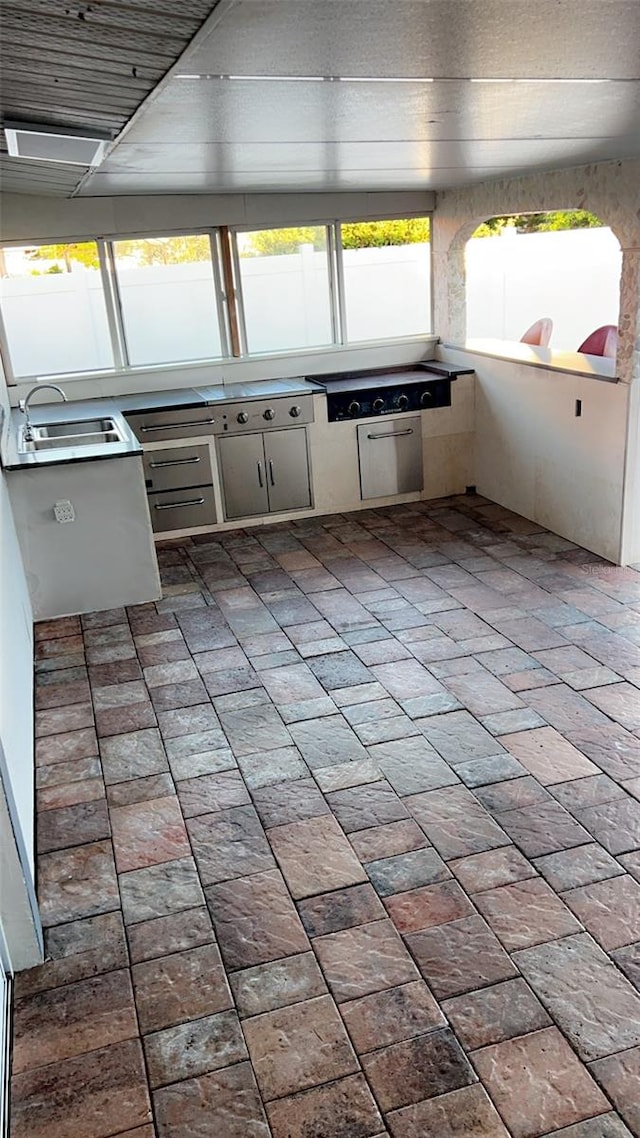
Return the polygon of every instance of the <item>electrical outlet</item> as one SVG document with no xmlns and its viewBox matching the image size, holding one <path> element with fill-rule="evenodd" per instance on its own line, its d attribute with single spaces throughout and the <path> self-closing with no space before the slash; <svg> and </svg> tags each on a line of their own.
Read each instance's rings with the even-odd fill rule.
<svg viewBox="0 0 640 1138">
<path fill-rule="evenodd" d="M 68 500 L 62 500 L 54 503 L 54 516 L 58 523 L 67 523 L 75 521 L 75 511 L 72 503 Z"/>
</svg>

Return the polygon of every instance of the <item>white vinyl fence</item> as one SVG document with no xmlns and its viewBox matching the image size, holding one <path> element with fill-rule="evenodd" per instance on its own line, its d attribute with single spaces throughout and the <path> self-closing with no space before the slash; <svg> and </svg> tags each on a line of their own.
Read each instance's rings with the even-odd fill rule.
<svg viewBox="0 0 640 1138">
<path fill-rule="evenodd" d="M 16 276 L 0 280 L 0 293 L 14 372 L 20 376 L 52 374 L 112 367 L 111 351 L 100 274 L 75 263 L 71 272 Z M 131 362 L 138 365 L 213 358 L 221 354 L 210 262 L 128 267 L 119 276 L 123 315 Z M 241 269 L 249 349 L 253 352 L 270 352 L 326 345 L 332 342 L 327 255 L 303 245 L 296 254 L 242 258 Z M 344 251 L 344 267 L 348 336 L 352 342 L 424 333 L 431 329 L 429 250 L 428 244 Z"/>
<path fill-rule="evenodd" d="M 604 324 L 618 324 L 621 253 L 617 240 L 609 228 L 597 228 L 518 235 L 514 230 L 507 230 L 504 236 L 471 239 L 466 246 L 467 281 L 467 336 L 518 340 L 538 318 L 551 317 L 554 324 L 550 347 L 574 352 L 592 331 Z"/>
</svg>

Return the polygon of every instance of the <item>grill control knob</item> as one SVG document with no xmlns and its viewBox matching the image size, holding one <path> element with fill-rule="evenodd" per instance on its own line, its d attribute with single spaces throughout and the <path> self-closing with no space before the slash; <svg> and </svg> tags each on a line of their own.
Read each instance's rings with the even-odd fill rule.
<svg viewBox="0 0 640 1138">
<path fill-rule="evenodd" d="M 237 416 L 238 423 L 242 424 L 246 424 L 249 419 L 249 414 L 245 411 L 241 411 Z"/>
<path fill-rule="evenodd" d="M 398 405 L 399 409 L 404 410 L 408 407 L 409 403 L 409 397 L 404 393 L 399 395 L 398 400 Z"/>
<path fill-rule="evenodd" d="M 296 418 L 300 416 L 301 412 L 301 407 L 295 405 L 290 408 L 289 413 L 291 417 Z"/>
<path fill-rule="evenodd" d="M 273 408 L 267 408 L 263 413 L 263 417 L 265 420 L 270 421 L 274 419 L 276 413 Z"/>
<path fill-rule="evenodd" d="M 354 400 L 347 406 L 348 414 L 354 417 L 358 415 L 361 409 L 361 405 L 358 401 Z"/>
<path fill-rule="evenodd" d="M 385 402 L 383 398 L 376 398 L 373 402 L 372 407 L 374 411 L 382 411 L 385 406 Z"/>
<path fill-rule="evenodd" d="M 433 398 L 433 394 L 430 390 L 425 390 L 422 394 L 420 400 L 422 406 L 426 406 L 430 404 Z"/>
</svg>

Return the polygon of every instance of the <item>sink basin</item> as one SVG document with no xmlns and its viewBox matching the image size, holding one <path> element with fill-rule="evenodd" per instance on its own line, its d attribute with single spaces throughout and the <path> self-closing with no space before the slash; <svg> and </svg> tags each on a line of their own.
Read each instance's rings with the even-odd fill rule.
<svg viewBox="0 0 640 1138">
<path fill-rule="evenodd" d="M 24 452 L 38 451 L 43 449 L 66 448 L 82 446 L 91 446 L 124 441 L 120 431 L 112 417 L 89 420 L 75 420 L 36 426 L 32 426 L 32 440 L 25 440 L 25 426 L 20 429 L 19 449 Z"/>
</svg>

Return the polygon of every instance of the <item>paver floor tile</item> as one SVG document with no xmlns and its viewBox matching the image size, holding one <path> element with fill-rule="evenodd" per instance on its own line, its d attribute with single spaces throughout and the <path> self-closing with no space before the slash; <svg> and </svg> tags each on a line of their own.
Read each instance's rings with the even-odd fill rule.
<svg viewBox="0 0 640 1138">
<path fill-rule="evenodd" d="M 14 1027 L 12 1068 L 14 1075 L 105 1047 L 138 1036 L 129 970 L 119 970 L 17 1000 L 14 1009 Z"/>
<path fill-rule="evenodd" d="M 471 916 L 459 920 L 408 935 L 407 943 L 426 981 L 438 999 L 463 993 L 516 976 L 516 968 L 485 922 L 478 916 Z"/>
<path fill-rule="evenodd" d="M 423 981 L 416 981 L 341 1004 L 340 1010 L 356 1051 L 360 1054 L 423 1034 L 429 1031 L 445 1025 L 445 1019 L 436 1002 Z"/>
<path fill-rule="evenodd" d="M 266 1101 L 278 1098 L 354 1073 L 360 1068 L 334 1001 L 327 994 L 286 1008 L 276 1010 L 244 1021 L 243 1028 L 259 1087 Z"/>
<path fill-rule="evenodd" d="M 640 848 L 640 801 L 626 797 L 609 801 L 576 812 L 577 818 L 593 837 L 598 841 L 613 855 Z"/>
<path fill-rule="evenodd" d="M 602 947 L 607 950 L 618 948 L 636 942 L 640 936 L 640 884 L 627 874 L 571 890 L 563 895 L 563 900 Z"/>
<path fill-rule="evenodd" d="M 160 1089 L 153 1093 L 159 1138 L 188 1138 L 211 1129 L 211 1120 L 215 1118 L 216 1138 L 270 1138 L 266 1117 L 250 1062 L 245 1062 L 195 1078 L 181 1081 Z"/>
<path fill-rule="evenodd" d="M 556 1028 L 545 1029 L 482 1049 L 474 1054 L 474 1064 L 514 1138 L 531 1138 L 607 1111 L 609 1102 Z"/>
<path fill-rule="evenodd" d="M 306 1138 L 317 1133 L 320 1126 L 323 1138 L 377 1138 L 381 1135 L 382 1119 L 365 1079 L 360 1073 L 278 1100 L 267 1103 L 267 1112 L 273 1138 Z"/>
<path fill-rule="evenodd" d="M 309 947 L 309 942 L 279 870 L 271 870 L 206 888 L 206 896 L 227 970 L 234 971 L 306 951 Z"/>
<path fill-rule="evenodd" d="M 386 912 L 370 884 L 360 884 L 310 897 L 299 902 L 297 907 L 303 924 L 309 936 L 315 937 L 385 918 Z"/>
<path fill-rule="evenodd" d="M 314 948 L 331 991 L 339 1003 L 419 979 L 416 967 L 390 921 L 381 920 L 319 937 L 314 942 Z"/>
<path fill-rule="evenodd" d="M 312 952 L 273 961 L 232 974 L 230 982 L 240 1017 L 245 1018 L 311 999 L 327 992 L 326 985 Z"/>
<path fill-rule="evenodd" d="M 560 735 L 553 727 L 542 727 L 538 729 L 502 736 L 500 741 L 527 769 L 544 786 L 562 782 L 568 779 L 584 777 L 599 774 L 598 768 Z"/>
<path fill-rule="evenodd" d="M 12 1138 L 68 1138 L 70 1132 L 77 1138 L 107 1138 L 117 1132 L 141 1126 L 150 1120 L 149 1094 L 140 1041 L 133 1039 L 33 1070 L 17 1076 L 12 1080 Z"/>
<path fill-rule="evenodd" d="M 590 841 L 590 834 L 558 803 L 551 801 L 538 805 L 508 811 L 500 814 L 500 822 L 510 837 L 527 857 L 536 857 L 577 846 Z"/>
<path fill-rule="evenodd" d="M 366 880 L 366 874 L 336 820 L 330 816 L 321 816 L 270 829 L 268 833 L 268 840 L 277 859 L 292 896 L 297 899 L 359 883 Z"/>
<path fill-rule="evenodd" d="M 616 1055 L 598 1060 L 590 1065 L 591 1070 L 602 1085 L 634 1135 L 640 1134 L 640 1097 L 638 1090 L 640 1083 L 640 1046 Z"/>
<path fill-rule="evenodd" d="M 475 1050 L 486 1045 L 501 1042 L 551 1025 L 552 1021 L 525 981 L 518 978 L 444 1001 L 442 1008 L 464 1046 L 469 1050 Z"/>
<path fill-rule="evenodd" d="M 218 948 L 214 945 L 206 945 L 169 956 L 155 959 L 134 965 L 132 971 L 136 1003 L 142 1034 L 232 1008 L 232 998 Z"/>
<path fill-rule="evenodd" d="M 247 1051 L 236 1013 L 232 1011 L 225 1011 L 147 1035 L 143 1040 L 149 1074 L 150 1086 L 154 1088 L 229 1066 L 247 1058 Z"/>
<path fill-rule="evenodd" d="M 508 1138 L 508 1134 L 498 1114 L 483 1088 L 478 1085 L 473 1085 L 393 1111 L 388 1115 L 387 1120 L 392 1138 L 423 1138 L 427 1135 L 436 1135 L 440 1138 L 458 1138 L 462 1135 L 468 1135 L 474 1138 Z"/>
<path fill-rule="evenodd" d="M 599 845 L 592 843 L 536 858 L 533 864 L 555 891 L 571 890 L 601 880 L 621 875 L 624 871 L 621 865 Z"/>
<path fill-rule="evenodd" d="M 404 801 L 413 816 L 421 826 L 442 857 L 446 860 L 484 851 L 509 844 L 510 840 L 501 827 L 467 789 L 461 786 L 455 786 L 411 796 Z"/>
<path fill-rule="evenodd" d="M 450 1029 L 440 1028 L 425 1035 L 391 1045 L 361 1057 L 363 1069 L 381 1107 L 386 1112 L 469 1085 L 476 1080 L 475 1073 Z"/>
<path fill-rule="evenodd" d="M 456 881 L 447 880 L 390 896 L 385 899 L 385 906 L 397 930 L 403 934 L 444 924 L 473 914 L 475 910 L 469 899 Z"/>
<path fill-rule="evenodd" d="M 539 878 L 531 878 L 474 895 L 474 903 L 505 947 L 512 951 L 579 932 L 582 927 L 564 903 L 557 896 L 548 884 Z"/>
<path fill-rule="evenodd" d="M 536 872 L 532 864 L 513 845 L 500 848 L 448 862 L 448 867 L 469 894 L 473 894 L 536 876 Z"/>
<path fill-rule="evenodd" d="M 608 1055 L 640 1044 L 640 995 L 606 955 L 587 934 L 579 934 L 519 952 L 513 956 L 522 973 L 582 1058 L 588 1061 Z"/>
</svg>

